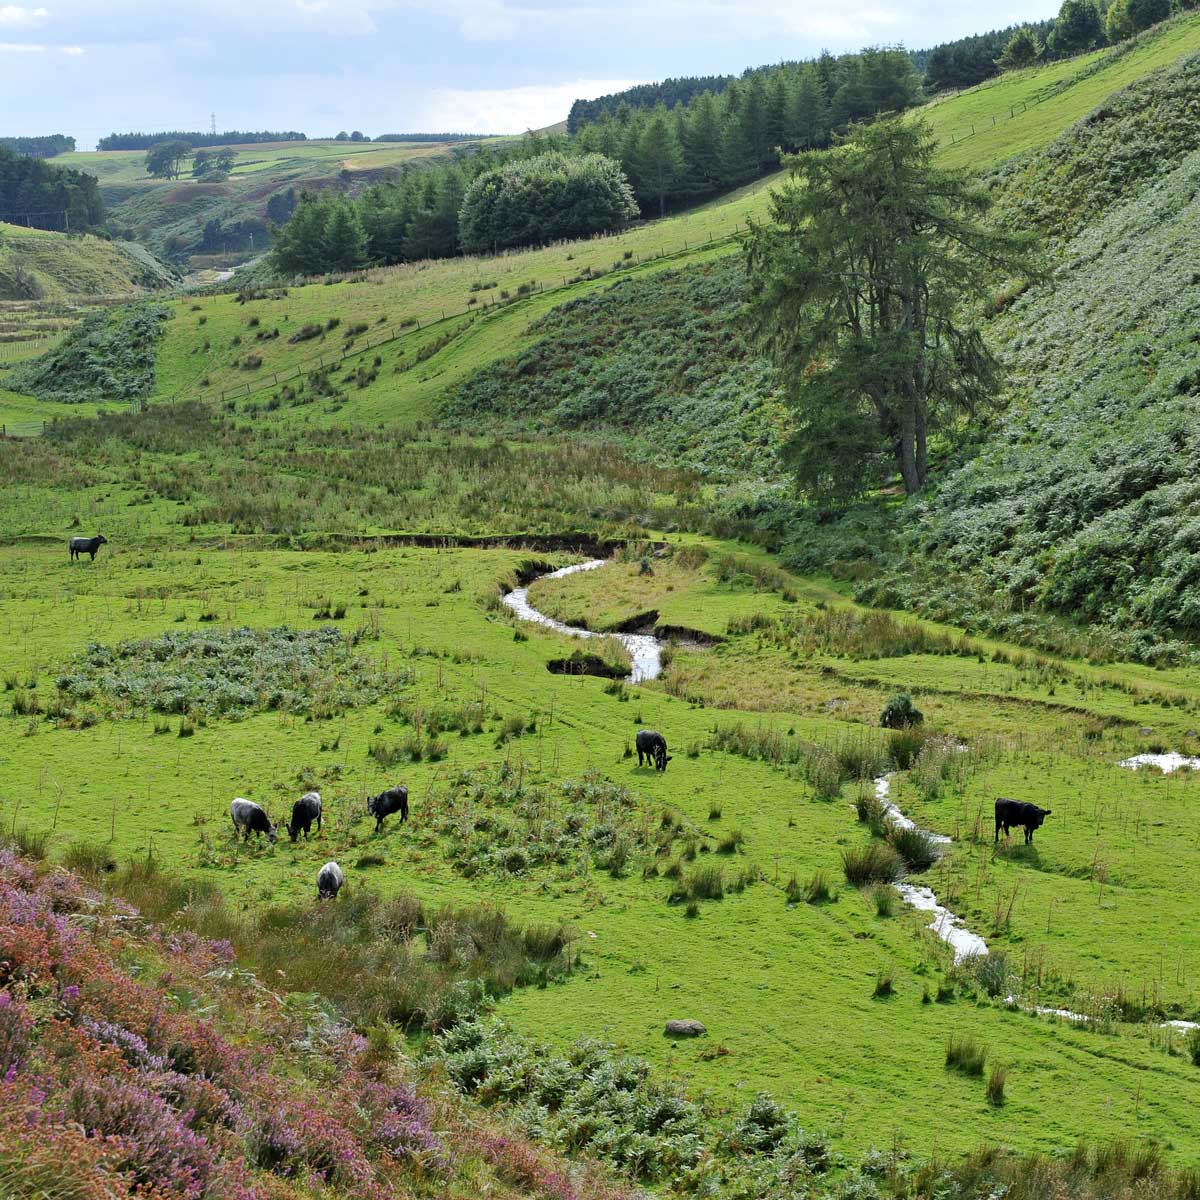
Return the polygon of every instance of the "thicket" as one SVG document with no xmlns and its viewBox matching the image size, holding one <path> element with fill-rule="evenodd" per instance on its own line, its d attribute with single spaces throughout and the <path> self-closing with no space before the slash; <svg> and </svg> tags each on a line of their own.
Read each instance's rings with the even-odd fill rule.
<svg viewBox="0 0 1200 1200">
<path fill-rule="evenodd" d="M 58 345 L 41 357 L 9 373 L 5 386 L 46 399 L 66 403 L 134 401 L 149 394 L 154 384 L 157 343 L 163 332 L 163 323 L 175 315 L 167 305 L 145 304 L 113 313 L 97 312 L 86 317 Z"/>
<path fill-rule="evenodd" d="M 637 215 L 637 206 L 627 180 L 616 163 L 598 154 L 574 156 L 553 152 L 517 161 L 477 176 L 465 193 L 459 216 L 459 239 L 465 252 L 497 252 L 505 248 L 594 235 L 619 230 Z"/>
</svg>

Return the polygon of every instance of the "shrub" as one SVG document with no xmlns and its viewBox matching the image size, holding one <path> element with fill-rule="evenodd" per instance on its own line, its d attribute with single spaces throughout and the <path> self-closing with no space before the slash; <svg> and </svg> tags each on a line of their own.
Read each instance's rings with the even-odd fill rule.
<svg viewBox="0 0 1200 1200">
<path fill-rule="evenodd" d="M 831 902 L 834 898 L 831 884 L 825 872 L 818 870 L 810 879 L 803 889 L 804 898 L 809 903 L 824 903 Z"/>
<path fill-rule="evenodd" d="M 894 994 L 894 975 L 891 967 L 881 970 L 877 975 L 873 991 L 873 999 L 888 998 Z"/>
<path fill-rule="evenodd" d="M 735 854 L 744 843 L 744 835 L 741 830 L 735 828 L 724 833 L 718 842 L 716 848 L 717 853 L 724 854 Z"/>
<path fill-rule="evenodd" d="M 923 714 L 915 707 L 911 695 L 902 692 L 892 697 L 886 704 L 881 717 L 881 726 L 891 729 L 906 729 L 923 723 Z"/>
<path fill-rule="evenodd" d="M 896 914 L 899 898 L 899 894 L 891 884 L 883 884 L 876 887 L 872 893 L 877 916 L 884 918 L 891 918 Z"/>
<path fill-rule="evenodd" d="M 996 1107 L 1002 1106 L 1005 1101 L 1005 1088 L 1008 1071 L 1006 1067 L 997 1064 L 992 1067 L 986 1085 L 986 1094 L 988 1103 Z"/>
<path fill-rule="evenodd" d="M 725 891 L 723 869 L 717 866 L 701 866 L 692 871 L 687 878 L 686 887 L 689 896 L 694 899 L 722 899 Z"/>
<path fill-rule="evenodd" d="M 987 1052 L 969 1035 L 953 1035 L 946 1041 L 945 1062 L 947 1068 L 956 1070 L 971 1076 L 982 1076 Z"/>
<path fill-rule="evenodd" d="M 847 849 L 842 852 L 843 867 L 846 879 L 852 886 L 862 887 L 877 883 L 893 883 L 904 875 L 904 867 L 901 858 L 891 846 L 884 842 L 872 842 L 858 849 Z"/>
<path fill-rule="evenodd" d="M 909 871 L 925 871 L 939 860 L 940 854 L 937 842 L 928 832 L 909 826 L 902 826 L 892 821 L 887 833 L 888 842 L 903 861 Z"/>
</svg>

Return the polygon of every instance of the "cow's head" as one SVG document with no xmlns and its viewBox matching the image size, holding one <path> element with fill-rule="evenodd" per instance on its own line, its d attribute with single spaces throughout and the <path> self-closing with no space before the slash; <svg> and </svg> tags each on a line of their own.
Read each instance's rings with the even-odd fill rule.
<svg viewBox="0 0 1200 1200">
<path fill-rule="evenodd" d="M 101 534 L 96 537 L 97 544 L 108 544 L 108 539 Z"/>
<path fill-rule="evenodd" d="M 667 763 L 671 760 L 671 756 L 667 754 L 665 746 L 660 746 L 656 753 L 656 768 L 661 771 L 665 771 Z"/>
<path fill-rule="evenodd" d="M 269 823 L 267 833 L 269 841 L 273 844 L 277 841 L 278 826 Z"/>
<path fill-rule="evenodd" d="M 299 831 L 299 825 L 294 818 L 288 825 L 288 832 L 290 841 L 294 843 L 297 839 Z"/>
<path fill-rule="evenodd" d="M 1035 805 L 1036 811 L 1034 817 L 1030 824 L 1031 829 L 1035 829 L 1041 827 L 1046 817 L 1051 814 L 1052 810 L 1037 808 Z"/>
</svg>

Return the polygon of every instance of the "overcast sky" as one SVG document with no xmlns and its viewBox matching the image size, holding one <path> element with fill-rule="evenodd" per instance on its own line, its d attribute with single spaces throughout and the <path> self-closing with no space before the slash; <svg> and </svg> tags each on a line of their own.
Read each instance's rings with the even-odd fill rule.
<svg viewBox="0 0 1200 1200">
<path fill-rule="evenodd" d="M 0 1 L 0 135 L 71 134 L 84 150 L 106 132 L 173 128 L 206 129 L 214 112 L 219 129 L 299 129 L 314 137 L 358 128 L 369 134 L 421 131 L 517 132 L 563 119 L 572 100 L 671 75 L 735 73 L 748 66 L 887 43 L 919 47 L 999 26 L 1054 15 L 1058 0 L 1006 0 L 975 6 L 956 0 L 537 0 L 101 0 Z"/>
</svg>

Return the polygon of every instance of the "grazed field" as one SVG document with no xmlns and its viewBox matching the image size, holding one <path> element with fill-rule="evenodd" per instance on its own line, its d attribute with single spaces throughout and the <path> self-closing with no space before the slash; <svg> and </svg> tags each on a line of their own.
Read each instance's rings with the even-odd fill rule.
<svg viewBox="0 0 1200 1200">
<path fill-rule="evenodd" d="M 1184 1161 L 1200 1158 L 1192 1095 L 1195 1070 L 1155 1019 L 1200 1012 L 1185 885 L 1200 851 L 1189 831 L 1193 780 L 1132 775 L 1114 762 L 1158 739 L 1185 747 L 1200 691 L 1178 685 L 1169 704 L 1139 696 L 1140 674 L 1110 667 L 1103 683 L 1086 667 L 964 652 L 891 654 L 882 638 L 849 652 L 823 622 L 848 608 L 826 587 L 765 572 L 761 556 L 717 542 L 661 560 L 651 577 L 622 562 L 570 581 L 570 595 L 535 587 L 534 601 L 604 621 L 657 608 L 663 621 L 724 635 L 718 646 L 679 645 L 662 681 L 634 690 L 547 672 L 545 662 L 575 648 L 562 638 L 515 629 L 493 598 L 527 551 L 388 548 L 333 553 L 240 549 L 208 539 L 175 549 L 119 544 L 91 565 L 69 565 L 61 545 L 10 547 L 1 562 L 4 824 L 48 831 L 59 853 L 78 838 L 108 844 L 118 859 L 150 854 L 252 904 L 306 895 L 320 862 L 338 857 L 354 886 L 414 890 L 431 901 L 488 897 L 522 920 L 572 920 L 589 968 L 561 988 L 518 993 L 502 1007 L 518 1028 L 564 1041 L 602 1032 L 731 1105 L 743 1091 L 766 1088 L 853 1149 L 899 1141 L 918 1151 L 965 1149 L 988 1137 L 1040 1149 L 1133 1130 L 1169 1142 Z M 917 770 L 896 784 L 904 808 L 957 840 L 930 881 L 1008 960 L 1009 986 L 1027 1003 L 1061 1003 L 1106 1017 L 1096 1030 L 1009 1010 L 979 987 L 949 982 L 947 953 L 904 908 L 887 918 L 841 879 L 841 851 L 867 840 L 851 802 L 862 784 L 846 782 L 835 799 L 818 799 L 805 767 L 712 748 L 714 730 L 743 728 L 745 746 L 817 744 L 831 753 L 856 747 L 869 774 L 883 761 L 877 711 L 900 686 L 910 687 L 930 726 L 973 747 L 936 787 Z M 333 623 L 388 682 L 384 696 L 328 714 L 249 707 L 245 715 L 146 710 L 80 683 L 73 661 L 91 644 L 284 625 L 305 631 Z M 595 821 L 585 793 L 572 799 L 561 784 L 595 775 L 630 791 L 617 827 L 629 854 L 615 870 L 578 848 L 543 866 L 537 859 L 558 813 Z M 327 829 L 311 844 L 242 849 L 230 838 L 228 799 L 245 794 L 282 818 L 292 797 L 315 785 L 327 799 Z M 945 1038 L 970 1031 L 1013 1069 L 1002 1117 L 985 1104 L 981 1084 L 943 1069 Z M 996 792 L 1034 799 L 1055 810 L 1032 850 L 993 848 L 985 810 Z M 701 900 L 696 919 L 667 902 L 674 862 L 685 877 L 704 864 L 755 881 L 720 900 Z M 411 788 L 414 820 L 374 836 L 363 798 L 399 779 Z M 665 775 L 638 768 L 625 752 L 641 725 L 666 731 L 675 757 Z M 681 1015 L 703 1019 L 711 1035 L 687 1047 L 662 1041 L 662 1022 Z M 837 900 L 790 904 L 784 887 L 825 873 Z M 804 635 L 794 644 L 771 644 L 770 621 L 794 622 Z M 871 995 L 881 972 L 894 975 L 894 996 Z M 659 852 L 664 811 L 680 829 Z M 21 711 L 34 694 L 57 717 Z M 367 753 L 373 744 L 398 757 L 388 768 Z M 936 1093 L 939 1121 L 926 1119 Z"/>
</svg>

